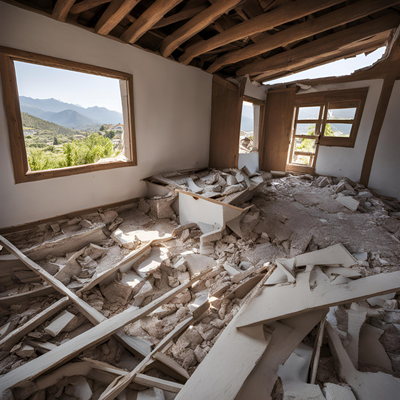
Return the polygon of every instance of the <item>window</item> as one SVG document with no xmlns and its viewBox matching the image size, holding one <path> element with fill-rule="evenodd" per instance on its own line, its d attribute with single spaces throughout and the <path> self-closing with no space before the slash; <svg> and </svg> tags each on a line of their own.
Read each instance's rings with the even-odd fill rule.
<svg viewBox="0 0 400 400">
<path fill-rule="evenodd" d="M 315 168 L 319 145 L 326 146 L 354 147 L 368 89 L 368 88 L 324 92 L 296 95 L 295 105 L 293 130 L 288 162 L 292 170 L 305 171 L 304 168 Z M 300 168 L 292 168 L 297 166 Z"/>
<path fill-rule="evenodd" d="M 255 99 L 247 96 L 243 96 L 242 108 L 241 117 L 240 138 L 239 145 L 239 153 L 245 153 L 258 152 L 259 142 L 259 134 L 261 126 L 261 122 L 263 121 L 264 103 L 260 100 Z"/>
<path fill-rule="evenodd" d="M 0 47 L 0 66 L 8 125 L 15 182 L 19 183 L 108 169 L 137 165 L 133 107 L 133 79 L 131 74 L 2 47 Z"/>
</svg>

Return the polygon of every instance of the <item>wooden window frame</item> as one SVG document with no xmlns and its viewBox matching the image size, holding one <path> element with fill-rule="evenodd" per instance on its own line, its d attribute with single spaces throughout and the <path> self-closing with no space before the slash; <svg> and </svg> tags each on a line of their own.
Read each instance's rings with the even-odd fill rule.
<svg viewBox="0 0 400 400">
<path fill-rule="evenodd" d="M 365 103 L 369 88 L 364 88 L 348 89 L 338 90 L 296 95 L 295 103 L 295 107 L 300 107 L 313 106 L 322 106 L 325 110 L 321 121 L 320 119 L 320 127 L 318 144 L 322 146 L 345 147 L 354 148 Z M 352 128 L 349 137 L 342 138 L 338 137 L 325 137 L 324 134 L 326 123 L 329 123 L 329 119 L 327 122 L 327 115 L 329 103 L 340 103 L 344 108 L 348 107 L 357 108 L 357 110 L 353 120 L 335 120 L 336 123 L 352 123 Z M 308 124 L 313 121 L 307 120 Z M 296 118 L 296 123 L 298 122 Z"/>
<path fill-rule="evenodd" d="M 22 183 L 79 174 L 124 167 L 137 166 L 137 160 L 134 115 L 133 86 L 133 78 L 132 74 L 105 68 L 67 60 L 0 46 L 0 72 L 2 81 L 4 105 L 7 118 L 9 136 L 15 183 Z M 27 156 L 23 131 L 17 83 L 14 61 L 19 61 L 51 67 L 102 76 L 126 81 L 126 95 L 122 99 L 124 114 L 124 131 L 127 127 L 129 131 L 126 137 L 129 138 L 129 154 L 126 154 L 130 161 L 116 161 L 105 163 L 93 164 L 38 171 L 30 171 Z"/>
</svg>

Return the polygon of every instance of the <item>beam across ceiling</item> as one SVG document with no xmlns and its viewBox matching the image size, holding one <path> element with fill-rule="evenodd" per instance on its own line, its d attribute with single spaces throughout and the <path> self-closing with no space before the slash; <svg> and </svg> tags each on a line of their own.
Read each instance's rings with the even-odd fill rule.
<svg viewBox="0 0 400 400">
<path fill-rule="evenodd" d="M 205 28 L 212 23 L 223 14 L 228 12 L 241 2 L 243 0 L 217 0 L 209 7 L 194 17 L 166 38 L 164 40 L 161 45 L 160 52 L 162 56 L 167 57 L 183 43 Z"/>
<path fill-rule="evenodd" d="M 381 33 L 385 32 L 397 27 L 400 21 L 400 15 L 396 13 L 392 13 L 387 16 L 352 27 L 324 37 L 308 43 L 291 50 L 273 56 L 261 61 L 257 61 L 239 69 L 236 73 L 237 76 L 250 75 L 256 75 L 264 73 L 271 75 L 279 72 L 294 71 L 305 65 L 316 62 L 318 59 L 337 54 L 356 45 L 359 42 Z"/>
<path fill-rule="evenodd" d="M 158 22 L 163 16 L 180 3 L 183 1 L 181 0 L 156 0 L 147 10 L 143 12 L 139 18 L 122 34 L 121 39 L 125 42 L 134 43 Z"/>
<path fill-rule="evenodd" d="M 345 0 L 306 0 L 293 2 L 241 23 L 207 40 L 190 46 L 179 59 L 179 62 L 188 65 L 193 58 L 207 52 L 230 43 L 250 36 L 262 32 L 269 30 L 275 27 L 289 22 L 343 2 Z"/>
<path fill-rule="evenodd" d="M 112 0 L 84 0 L 76 4 L 74 4 L 70 11 L 71 14 L 78 14 L 82 12 L 86 11 L 103 4 L 108 3 Z"/>
<path fill-rule="evenodd" d="M 57 0 L 52 13 L 52 17 L 57 20 L 60 21 L 65 22 L 67 18 L 69 12 L 71 8 L 74 4 L 76 0 Z"/>
<path fill-rule="evenodd" d="M 361 0 L 350 5 L 324 15 L 318 18 L 309 20 L 279 32 L 255 44 L 247 46 L 244 48 L 224 55 L 218 58 L 206 71 L 210 73 L 214 73 L 224 66 L 229 64 L 233 64 L 243 60 L 248 59 L 267 52 L 277 48 L 285 46 L 296 41 L 304 39 L 317 34 L 364 17 L 376 12 L 400 3 L 400 0 Z"/>
<path fill-rule="evenodd" d="M 99 20 L 95 26 L 95 32 L 104 35 L 106 35 L 111 32 L 112 29 L 116 27 L 129 12 L 138 4 L 140 0 L 112 0 L 110 4 L 102 15 Z"/>
</svg>

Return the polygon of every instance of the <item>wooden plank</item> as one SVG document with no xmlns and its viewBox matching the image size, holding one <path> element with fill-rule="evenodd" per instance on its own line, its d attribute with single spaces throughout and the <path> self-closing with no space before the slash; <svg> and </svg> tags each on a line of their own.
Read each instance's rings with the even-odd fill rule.
<svg viewBox="0 0 400 400">
<path fill-rule="evenodd" d="M 91 9 L 103 4 L 108 3 L 112 0 L 84 0 L 76 4 L 74 4 L 70 10 L 71 15 L 72 14 L 79 14 L 83 12 Z"/>
<path fill-rule="evenodd" d="M 153 356 L 154 359 L 160 362 L 168 368 L 174 371 L 178 376 L 182 377 L 188 381 L 190 377 L 186 370 L 183 368 L 172 359 L 162 352 L 155 352 Z"/>
<path fill-rule="evenodd" d="M 137 374 L 133 381 L 138 384 L 145 386 L 152 387 L 156 387 L 163 390 L 174 393 L 179 393 L 179 391 L 183 388 L 182 384 L 146 375 L 140 373 L 138 374 Z"/>
<path fill-rule="evenodd" d="M 164 338 L 159 342 L 152 352 L 139 363 L 132 371 L 127 374 L 121 379 L 118 378 L 108 386 L 106 390 L 102 394 L 98 400 L 111 400 L 116 398 L 130 383 L 136 376 L 138 374 L 143 371 L 148 362 L 151 360 L 152 356 L 163 349 L 174 337 L 178 335 L 189 326 L 191 325 L 194 320 L 193 315 L 180 323 Z"/>
<path fill-rule="evenodd" d="M 156 0 L 147 10 L 143 12 L 140 16 L 121 36 L 121 40 L 130 43 L 134 43 L 141 37 L 150 29 L 167 13 L 180 3 L 183 0 Z"/>
<path fill-rule="evenodd" d="M 303 23 L 295 25 L 268 37 L 252 45 L 248 45 L 242 49 L 228 53 L 218 58 L 207 70 L 207 72 L 214 73 L 224 66 L 229 64 L 233 64 L 246 59 L 254 57 L 272 50 L 306 38 L 367 16 L 373 13 L 400 3 L 400 0 L 385 0 L 381 1 L 373 0 L 367 0 L 362 2 L 357 2 L 346 7 L 326 14 L 318 18 L 310 19 Z"/>
<path fill-rule="evenodd" d="M 266 101 L 266 107 L 264 119 L 264 130 L 260 136 L 260 153 L 259 157 L 260 163 L 260 170 L 267 171 L 285 171 L 288 152 L 291 134 L 296 88 L 276 91 L 269 89 Z"/>
<path fill-rule="evenodd" d="M 325 318 L 320 322 L 318 330 L 317 337 L 314 348 L 311 362 L 310 377 L 310 384 L 315 384 L 316 382 L 316 378 L 319 364 L 321 348 L 323 341 L 325 325 L 326 319 Z"/>
<path fill-rule="evenodd" d="M 288 51 L 276 55 L 260 61 L 256 61 L 236 71 L 236 76 L 251 75 L 256 75 L 268 71 L 268 73 L 277 73 L 283 71 L 292 70 L 316 61 L 316 60 L 348 50 L 360 44 L 359 42 L 381 33 L 397 27 L 400 21 L 400 17 L 397 13 L 392 13 L 383 17 L 343 30 L 313 41 Z"/>
<path fill-rule="evenodd" d="M 123 312 L 105 321 L 71 340 L 48 353 L 23 365 L 4 376 L 0 377 L 0 389 L 5 390 L 25 381 L 34 379 L 41 374 L 64 363 L 73 358 L 87 348 L 98 344 L 102 342 L 126 325 L 137 321 L 150 313 L 163 304 L 169 302 L 177 295 L 207 274 L 212 269 L 207 269 L 199 274 L 188 282 L 177 287 L 153 301 L 153 302 L 139 309 L 133 309 L 129 308 Z"/>
<path fill-rule="evenodd" d="M 359 279 L 345 284 L 333 285 L 325 275 L 326 281 L 322 282 L 318 281 L 316 286 L 311 292 L 310 287 L 310 271 L 298 273 L 296 276 L 296 285 L 292 285 L 277 287 L 265 287 L 260 295 L 252 300 L 252 306 L 246 314 L 242 315 L 238 322 L 238 326 L 252 326 L 257 324 L 266 323 L 310 311 L 361 300 L 378 295 L 391 293 L 400 290 L 400 272 L 377 275 Z"/>
<path fill-rule="evenodd" d="M 241 388 L 236 400 L 258 399 L 266 399 L 271 400 L 271 393 L 277 378 L 277 372 L 280 365 L 285 363 L 287 359 L 310 331 L 324 318 L 328 310 L 324 309 L 312 312 L 284 319 L 267 327 L 273 330 L 271 340 L 265 352 L 261 355 L 260 359 L 255 367 L 251 372 Z"/>
<path fill-rule="evenodd" d="M 242 1 L 240 0 L 217 0 L 209 7 L 194 17 L 167 37 L 162 43 L 160 49 L 160 54 L 165 57 L 169 57 L 172 53 L 175 50 L 183 43 L 208 26 L 223 14 L 229 11 Z"/>
<path fill-rule="evenodd" d="M 32 298 L 38 298 L 36 297 L 46 296 L 57 292 L 53 286 L 49 286 L 40 287 L 39 289 L 35 289 L 27 292 L 1 298 L 0 299 L 0 306 L 4 307 L 5 306 L 9 306 L 15 304 L 19 304 L 28 301 Z"/>
<path fill-rule="evenodd" d="M 98 21 L 95 26 L 95 32 L 103 35 L 107 35 L 111 30 L 115 28 L 130 11 L 138 4 L 140 0 L 111 0 L 110 4 Z"/>
<path fill-rule="evenodd" d="M 228 87 L 221 82 L 221 78 L 214 77 L 212 87 L 211 123 L 210 144 L 209 166 L 220 169 L 229 168 L 237 168 L 238 164 L 239 141 L 240 135 L 241 106 L 239 88 L 233 85 Z"/>
<path fill-rule="evenodd" d="M 57 0 L 52 13 L 52 17 L 57 20 L 60 21 L 65 22 L 67 18 L 69 12 L 76 0 Z"/>
<path fill-rule="evenodd" d="M 400 39 L 397 39 L 393 48 L 389 59 L 392 66 L 384 80 L 372 127 L 369 138 L 367 147 L 364 158 L 360 180 L 360 183 L 367 187 L 368 185 L 375 153 L 382 126 L 384 121 L 391 96 L 396 79 L 399 72 L 400 50 Z"/>
<path fill-rule="evenodd" d="M 7 336 L 0 340 L 0 346 L 1 350 L 9 350 L 17 343 L 26 335 L 47 320 L 64 308 L 70 303 L 70 299 L 68 297 L 64 297 L 41 312 L 31 319 L 26 323 L 8 334 Z"/>
<path fill-rule="evenodd" d="M 269 30 L 275 27 L 306 16 L 313 13 L 343 2 L 343 0 L 307 0 L 300 2 L 292 2 L 244 22 L 233 27 L 203 42 L 198 43 L 189 47 L 186 51 L 178 60 L 185 65 L 189 64 L 194 57 L 230 43 L 250 36 L 259 33 Z"/>
<path fill-rule="evenodd" d="M 203 5 L 200 6 L 192 9 L 185 10 L 168 17 L 164 18 L 163 18 L 152 27 L 153 29 L 157 29 L 166 26 L 183 20 L 188 19 L 193 17 L 201 12 L 207 8 Z"/>
</svg>

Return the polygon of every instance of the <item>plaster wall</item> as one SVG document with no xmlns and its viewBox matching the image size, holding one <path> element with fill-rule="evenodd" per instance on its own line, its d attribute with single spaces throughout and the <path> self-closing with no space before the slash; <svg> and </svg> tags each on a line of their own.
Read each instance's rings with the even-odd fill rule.
<svg viewBox="0 0 400 400">
<path fill-rule="evenodd" d="M 211 106 L 212 75 L 198 69 L 171 61 L 137 48 L 94 34 L 83 29 L 0 2 L 0 45 L 37 53 L 119 70 L 132 74 L 134 83 L 134 109 L 138 162 L 138 166 L 114 169 L 20 184 L 14 183 L 10 148 L 3 96 L 0 89 L 0 227 L 14 226 L 79 210 L 103 205 L 146 195 L 146 186 L 141 179 L 159 172 L 208 166 Z"/>
</svg>

